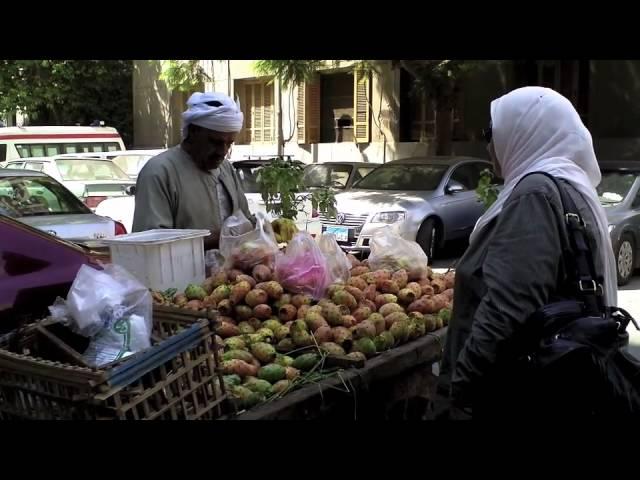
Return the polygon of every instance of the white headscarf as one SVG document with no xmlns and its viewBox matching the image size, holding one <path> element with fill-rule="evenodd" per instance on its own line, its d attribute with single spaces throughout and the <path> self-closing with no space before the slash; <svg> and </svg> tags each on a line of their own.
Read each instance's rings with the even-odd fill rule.
<svg viewBox="0 0 640 480">
<path fill-rule="evenodd" d="M 187 135 L 188 124 L 193 124 L 211 130 L 219 132 L 238 132 L 242 129 L 243 121 L 243 114 L 238 103 L 228 96 L 222 93 L 210 92 L 203 93 L 197 92 L 192 95 L 187 102 L 189 108 L 182 114 L 182 138 L 185 139 Z M 220 102 L 221 106 L 211 106 L 206 104 L 206 102 Z"/>
<path fill-rule="evenodd" d="M 617 305 L 617 276 L 606 216 L 595 189 L 602 179 L 593 147 L 592 138 L 570 101 L 551 89 L 539 87 L 525 87 L 513 91 L 491 102 L 492 136 L 496 155 L 501 168 L 505 184 L 496 201 L 478 221 L 471 236 L 471 243 L 479 231 L 501 212 L 504 204 L 521 178 L 528 173 L 542 171 L 570 182 L 585 199 L 595 218 L 605 280 L 604 290 L 606 304 L 612 306 Z"/>
</svg>

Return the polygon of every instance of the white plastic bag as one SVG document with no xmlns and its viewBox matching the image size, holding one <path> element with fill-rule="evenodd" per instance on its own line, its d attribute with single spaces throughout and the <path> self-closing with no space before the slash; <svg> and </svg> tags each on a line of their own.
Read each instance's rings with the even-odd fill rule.
<svg viewBox="0 0 640 480">
<path fill-rule="evenodd" d="M 328 273 L 330 279 L 330 283 L 346 283 L 350 277 L 351 263 L 347 257 L 346 253 L 342 250 L 337 242 L 335 235 L 331 233 L 325 232 L 322 235 L 319 241 L 319 245 L 320 249 L 325 256 L 327 261 Z"/>
<path fill-rule="evenodd" d="M 241 211 L 236 211 L 232 216 L 226 219 L 221 230 L 220 243 L 220 251 L 225 259 L 224 269 L 230 269 L 235 268 L 246 271 L 259 264 L 272 265 L 276 254 L 279 250 L 273 230 L 264 213 L 260 212 L 255 213 L 257 221 L 255 229 Z"/>
<path fill-rule="evenodd" d="M 383 227 L 373 233 L 370 243 L 370 253 L 368 262 L 372 270 L 387 269 L 394 271 L 404 268 L 407 272 L 410 280 L 417 280 L 421 278 L 426 278 L 428 273 L 428 257 L 419 245 L 415 242 L 404 239 L 389 227 Z"/>
<path fill-rule="evenodd" d="M 90 345 L 84 353 L 85 360 L 91 365 L 100 366 L 149 347 L 152 325 L 152 298 L 148 289 L 122 267 L 114 264 L 109 264 L 101 271 L 84 265 L 80 268 L 72 285 L 66 301 L 59 299 L 50 308 L 51 315 L 69 326 L 74 332 L 91 338 Z"/>
</svg>

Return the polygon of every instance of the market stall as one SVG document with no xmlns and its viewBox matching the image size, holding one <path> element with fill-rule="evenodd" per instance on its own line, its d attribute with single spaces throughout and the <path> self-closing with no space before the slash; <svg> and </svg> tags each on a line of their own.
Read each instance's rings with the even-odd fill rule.
<svg viewBox="0 0 640 480">
<path fill-rule="evenodd" d="M 364 263 L 343 253 L 331 235 L 325 235 L 317 242 L 305 233 L 297 233 L 282 252 L 266 232 L 247 232 L 244 241 L 235 240 L 224 252 L 225 263 L 200 285 L 190 284 L 182 292 L 175 289 L 153 292 L 154 301 L 159 305 L 198 311 L 216 310 L 218 314 L 217 337 L 224 388 L 230 395 L 241 418 L 267 417 L 277 418 L 300 398 L 304 406 L 319 394 L 321 402 L 341 389 L 353 397 L 389 381 L 404 382 L 419 369 L 414 382 L 432 383 L 431 365 L 440 359 L 442 337 L 449 319 L 453 296 L 454 272 L 435 273 L 428 266 L 426 257 L 418 245 L 386 230 L 373 239 L 371 256 Z M 371 407 L 376 399 L 371 396 L 365 403 Z M 319 404 L 318 411 L 326 411 L 325 407 Z"/>
<path fill-rule="evenodd" d="M 421 247 L 384 228 L 371 241 L 371 255 L 364 262 L 344 253 L 330 233 L 316 240 L 303 231 L 289 236 L 286 246 L 277 243 L 271 224 L 259 220 L 256 227 L 231 216 L 221 234 L 221 265 L 206 265 L 201 239 L 207 232 L 170 230 L 145 232 L 113 239 L 112 256 L 116 264 L 99 271 L 83 265 L 67 297 L 51 306 L 51 317 L 19 329 L 0 339 L 0 418 L 233 419 L 321 418 L 329 415 L 347 418 L 408 418 L 407 410 L 415 399 L 429 400 L 434 382 L 432 367 L 440 358 L 453 300 L 454 272 L 433 272 Z"/>
<path fill-rule="evenodd" d="M 237 420 L 307 420 L 324 418 L 365 419 L 418 419 L 423 417 L 426 411 L 428 402 L 433 398 L 436 378 L 433 374 L 433 365 L 440 360 L 446 332 L 445 328 L 383 353 L 367 361 L 364 367 L 344 370 L 327 379 L 311 384 L 291 393 L 284 398 L 262 404 L 238 415 Z M 410 411 L 416 403 L 416 408 Z"/>
</svg>

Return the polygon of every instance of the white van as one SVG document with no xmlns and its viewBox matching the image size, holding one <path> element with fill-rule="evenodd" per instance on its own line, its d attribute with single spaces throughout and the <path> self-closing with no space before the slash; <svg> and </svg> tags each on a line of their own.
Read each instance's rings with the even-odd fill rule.
<svg viewBox="0 0 640 480">
<path fill-rule="evenodd" d="M 8 127 L 0 128 L 0 165 L 5 166 L 7 161 L 15 159 L 30 157 L 46 157 L 63 154 L 118 151 L 126 149 L 118 132 L 115 128 L 107 127 L 67 126 L 30 126 L 28 127 Z"/>
</svg>

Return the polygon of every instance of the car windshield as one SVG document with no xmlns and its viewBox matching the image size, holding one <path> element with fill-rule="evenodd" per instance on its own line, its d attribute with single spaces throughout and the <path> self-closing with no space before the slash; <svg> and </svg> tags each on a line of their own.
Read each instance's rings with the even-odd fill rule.
<svg viewBox="0 0 640 480">
<path fill-rule="evenodd" d="M 320 164 L 306 167 L 304 172 L 303 181 L 304 186 L 308 188 L 313 187 L 329 187 L 341 189 L 345 189 L 354 166 L 349 165 L 336 165 Z"/>
<path fill-rule="evenodd" d="M 64 181 L 82 181 L 105 180 L 129 180 L 127 174 L 109 160 L 89 159 L 57 159 L 56 164 L 61 176 Z"/>
<path fill-rule="evenodd" d="M 10 176 L 8 177 L 0 177 L 0 213 L 13 218 L 18 218 L 32 216 L 69 214 L 80 214 L 89 213 L 88 209 L 69 191 L 63 186 L 49 177 Z"/>
<path fill-rule="evenodd" d="M 615 172 L 603 172 L 601 183 L 597 186 L 597 191 L 600 201 L 605 207 L 615 205 L 620 203 L 625 199 L 638 175 L 637 173 Z"/>
<path fill-rule="evenodd" d="M 122 170 L 130 176 L 137 176 L 140 170 L 153 155 L 147 154 L 143 155 L 119 155 L 112 158 L 113 163 L 114 163 Z"/>
<path fill-rule="evenodd" d="M 449 167 L 445 165 L 422 164 L 398 164 L 394 165 L 388 164 L 376 169 L 354 185 L 355 189 L 384 190 L 423 191 L 435 190 L 440 183 L 443 176 Z"/>
<path fill-rule="evenodd" d="M 245 164 L 243 165 L 234 165 L 244 191 L 244 193 L 261 193 L 257 182 L 257 173 L 262 166 L 263 165 L 249 164 Z"/>
</svg>

